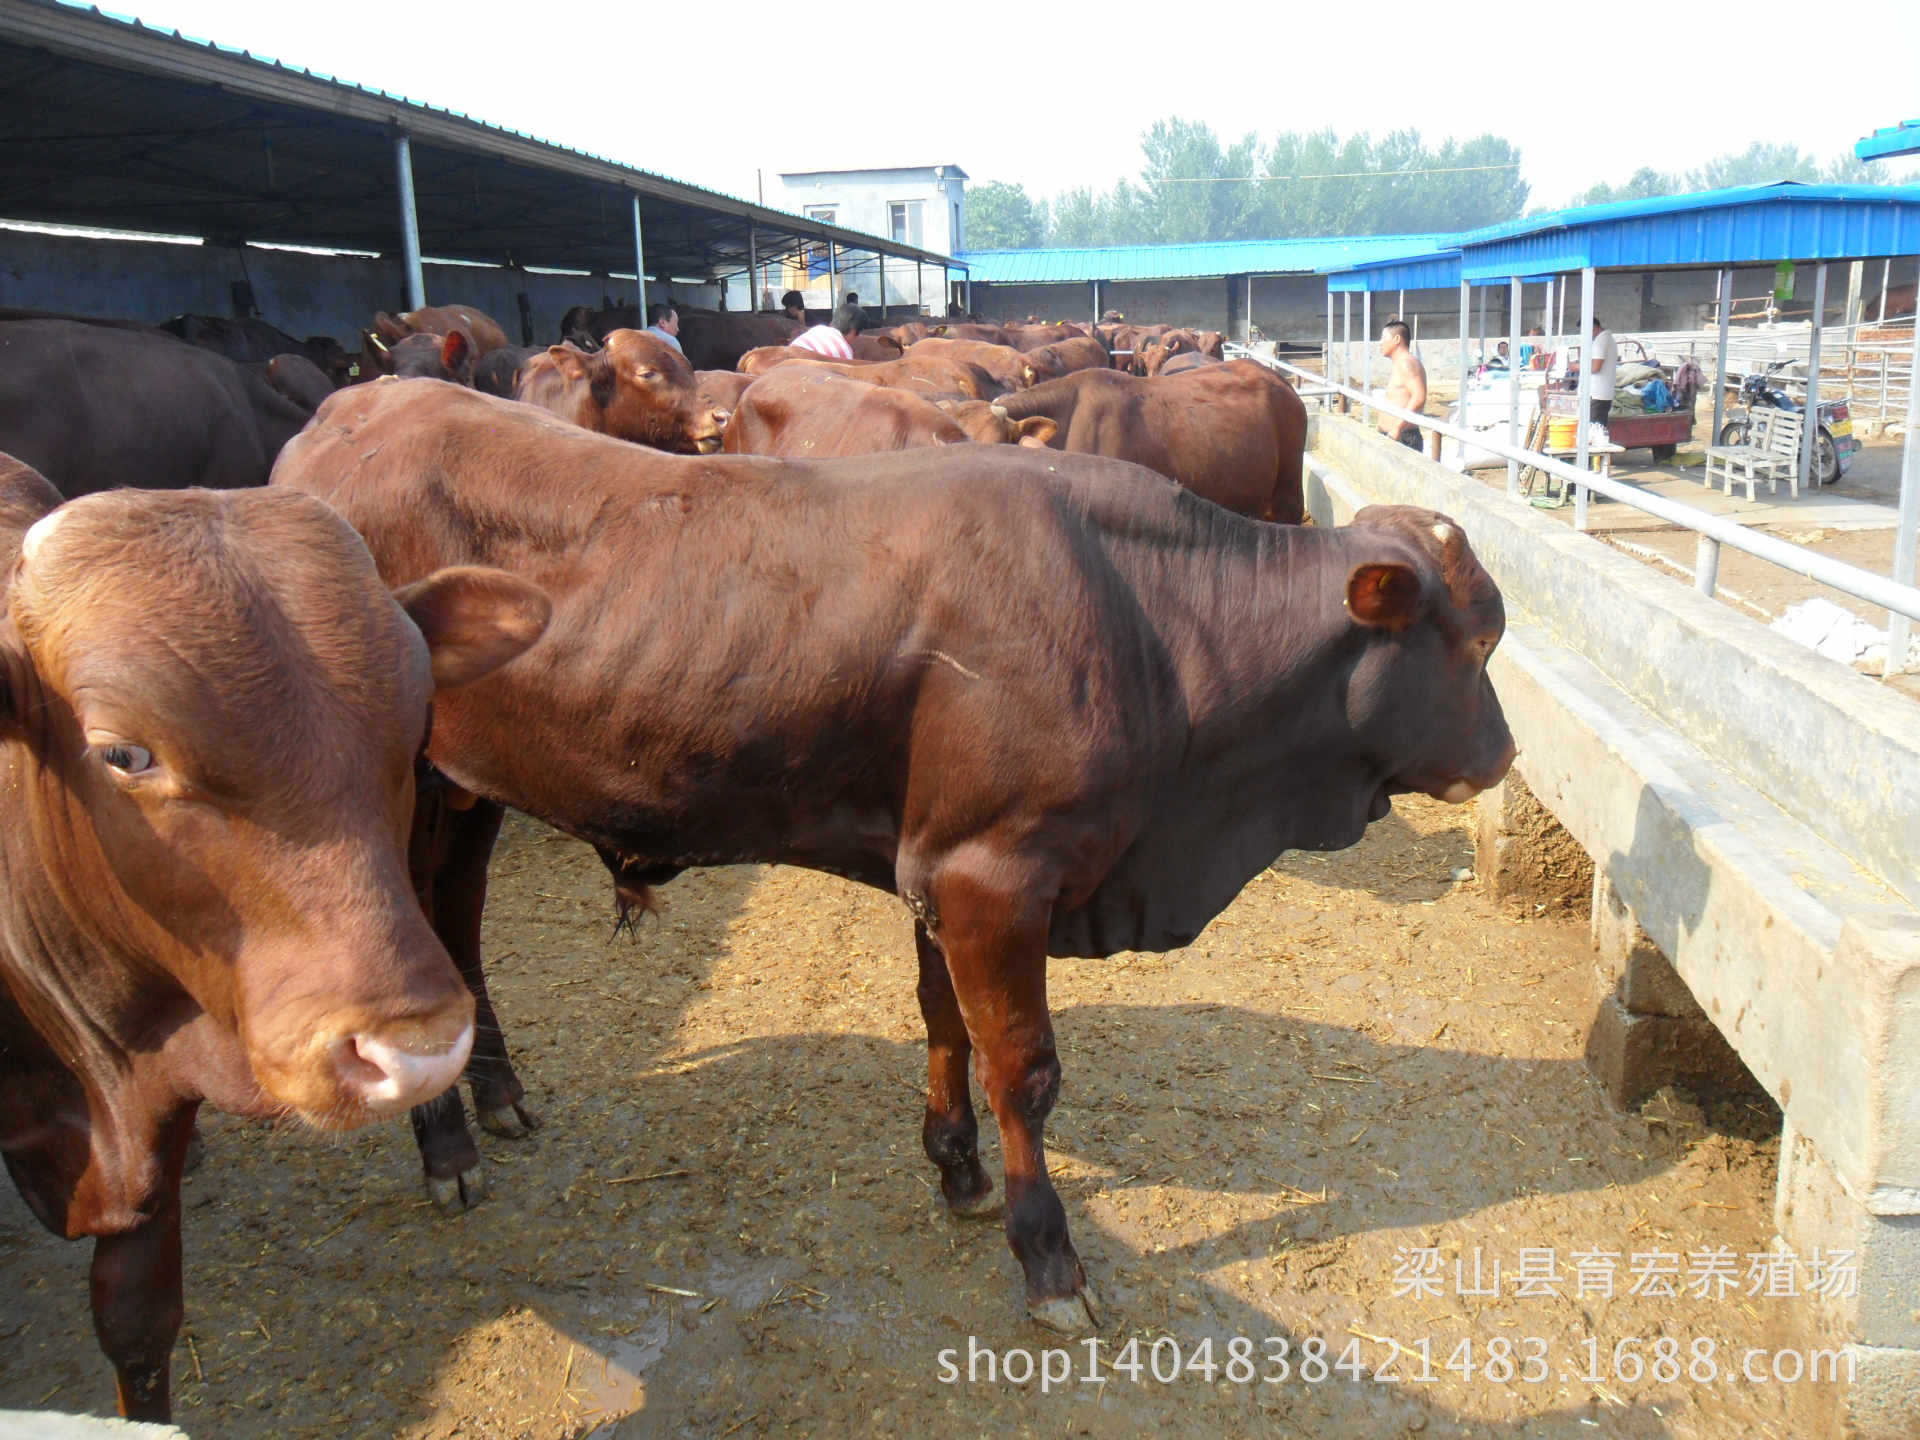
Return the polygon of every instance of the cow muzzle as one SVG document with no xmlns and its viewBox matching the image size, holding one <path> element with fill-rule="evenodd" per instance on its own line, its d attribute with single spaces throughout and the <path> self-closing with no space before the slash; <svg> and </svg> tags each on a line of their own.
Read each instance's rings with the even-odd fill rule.
<svg viewBox="0 0 1920 1440">
<path fill-rule="evenodd" d="M 253 1058 L 256 1074 L 267 1094 L 318 1129 L 343 1130 L 400 1112 L 438 1096 L 460 1078 L 474 1042 L 472 998 L 465 993 L 426 1016 L 380 1020 L 370 1016 L 342 1015 L 325 1019 L 292 1042 L 268 1046 Z"/>
</svg>

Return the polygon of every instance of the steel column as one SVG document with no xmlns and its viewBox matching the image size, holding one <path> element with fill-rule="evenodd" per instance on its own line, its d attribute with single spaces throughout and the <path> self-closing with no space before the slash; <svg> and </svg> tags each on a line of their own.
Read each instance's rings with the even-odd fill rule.
<svg viewBox="0 0 1920 1440">
<path fill-rule="evenodd" d="M 876 251 L 880 314 L 880 319 L 884 324 L 887 301 L 886 294 L 885 259 L 883 251 Z"/>
<path fill-rule="evenodd" d="M 1585 475 L 1589 464 L 1589 416 L 1592 396 L 1593 322 L 1595 303 L 1595 269 L 1589 265 L 1581 270 L 1580 330 L 1581 340 L 1577 399 L 1578 417 L 1575 468 Z M 1574 529 L 1586 531 L 1589 500 L 1587 485 L 1576 483 Z"/>
<path fill-rule="evenodd" d="M 1717 586 L 1717 575 L 1721 546 L 1720 542 L 1703 533 L 1698 536 L 1696 549 L 1695 588 L 1702 596 L 1713 597 Z"/>
<path fill-rule="evenodd" d="M 643 228 L 640 198 L 636 191 L 631 196 L 635 254 L 637 303 L 640 322 L 643 326 L 647 323 L 646 316 L 647 302 Z"/>
<path fill-rule="evenodd" d="M 1326 314 L 1325 347 L 1323 353 L 1323 378 L 1332 380 L 1334 320 L 1333 292 L 1329 289 L 1326 294 Z"/>
<path fill-rule="evenodd" d="M 1253 322 L 1252 318 L 1253 300 L 1253 276 L 1249 274 L 1246 281 L 1246 304 L 1244 318 L 1244 343 L 1250 348 L 1253 342 Z"/>
<path fill-rule="evenodd" d="M 761 305 L 762 280 L 759 267 L 757 249 L 757 226 L 750 220 L 749 227 L 749 268 L 750 276 L 749 313 L 759 313 Z"/>
<path fill-rule="evenodd" d="M 1463 278 L 1460 283 L 1459 308 L 1459 378 L 1457 422 L 1463 430 L 1468 428 L 1467 413 L 1467 395 L 1469 384 L 1469 370 L 1468 353 L 1470 314 L 1470 283 Z M 1463 475 L 1465 470 L 1465 442 L 1455 441 L 1459 447 Z"/>
<path fill-rule="evenodd" d="M 424 278 L 410 150 L 410 139 L 404 132 L 395 136 L 395 151 L 405 272 L 409 309 L 417 310 L 426 306 Z"/>
<path fill-rule="evenodd" d="M 1487 349 L 1486 343 L 1487 331 L 1487 293 L 1490 286 L 1481 286 L 1478 296 L 1478 341 L 1481 364 L 1485 365 Z"/>
<path fill-rule="evenodd" d="M 835 309 L 838 305 L 837 242 L 829 240 L 829 309 Z"/>
<path fill-rule="evenodd" d="M 1100 321 L 1101 311 L 1100 280 L 1096 278 L 1091 281 L 1092 291 L 1093 322 L 1097 328 Z"/>
<path fill-rule="evenodd" d="M 1816 266 L 1812 324 L 1811 328 L 1800 463 L 1800 482 L 1803 493 L 1818 487 L 1814 472 L 1813 463 L 1817 451 L 1820 342 L 1824 313 L 1827 283 L 1827 262 L 1821 261 Z"/>
<path fill-rule="evenodd" d="M 1896 583 L 1911 585 L 1915 583 L 1916 553 L 1920 548 L 1920 363 L 1916 363 L 1910 377 L 1892 577 Z M 1888 651 L 1885 673 L 1891 675 L 1907 669 L 1911 625 L 1907 616 L 1889 612 Z"/>
<path fill-rule="evenodd" d="M 1363 292 L 1363 330 L 1365 334 L 1362 350 L 1365 373 L 1359 388 L 1370 400 L 1374 336 L 1371 318 L 1371 290 Z M 1372 424 L 1371 405 L 1363 402 L 1362 411 L 1363 423 Z"/>
<path fill-rule="evenodd" d="M 1351 291 L 1343 292 L 1343 329 L 1340 385 L 1352 386 L 1353 381 L 1351 354 L 1351 332 L 1352 328 L 1351 299 Z M 1920 371 L 1920 364 L 1916 364 L 1916 371 Z"/>
<path fill-rule="evenodd" d="M 1718 445 L 1725 420 L 1726 392 L 1726 376 L 1732 291 L 1732 267 L 1722 267 L 1719 272 L 1718 295 L 1719 314 L 1715 380 L 1715 397 L 1712 430 L 1708 441 L 1709 445 Z"/>
<path fill-rule="evenodd" d="M 916 258 L 916 309 L 923 313 L 925 309 L 924 300 L 924 263 Z"/>
<path fill-rule="evenodd" d="M 1509 375 L 1509 405 L 1508 444 L 1517 447 L 1520 438 L 1519 429 L 1520 379 L 1518 364 L 1520 344 L 1520 317 L 1522 305 L 1523 285 L 1520 277 L 1512 276 L 1510 282 L 1509 351 L 1508 363 Z M 1509 457 L 1507 468 L 1507 493 L 1511 496 L 1519 495 L 1519 462 Z"/>
</svg>

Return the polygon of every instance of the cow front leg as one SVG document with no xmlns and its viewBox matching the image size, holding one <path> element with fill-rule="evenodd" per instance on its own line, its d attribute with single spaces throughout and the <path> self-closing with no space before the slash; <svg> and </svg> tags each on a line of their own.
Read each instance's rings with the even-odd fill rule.
<svg viewBox="0 0 1920 1440">
<path fill-rule="evenodd" d="M 184 1317 L 179 1193 L 182 1165 L 194 1125 L 191 1107 L 162 1125 L 159 1138 L 161 1178 L 145 1220 L 132 1230 L 97 1237 L 90 1271 L 90 1296 L 94 1326 L 101 1348 L 115 1368 L 119 1414 L 130 1420 L 165 1422 L 170 1420 L 170 1355 Z"/>
<path fill-rule="evenodd" d="M 993 1183 L 980 1162 L 977 1146 L 978 1126 L 971 1100 L 968 1069 L 972 1048 L 954 992 L 945 956 L 929 935 L 924 923 L 916 920 L 914 930 L 919 967 L 918 998 L 927 1033 L 929 1081 L 923 1136 L 924 1149 L 939 1171 L 942 1193 L 950 1213 L 963 1218 L 988 1218 L 998 1209 L 992 1195 Z"/>
<path fill-rule="evenodd" d="M 939 939 L 945 951 L 956 1000 L 977 1056 L 979 1077 L 1001 1131 L 1005 1175 L 1005 1226 L 1009 1245 L 1024 1271 L 1029 1315 L 1045 1327 L 1077 1335 L 1097 1329 L 1097 1302 L 1070 1237 L 1064 1207 L 1048 1176 L 1044 1150 L 1044 1123 L 1057 1098 L 1062 1075 L 1046 1000 L 1046 906 L 1032 899 L 1032 891 L 1000 893 L 965 878 L 939 886 Z"/>
</svg>

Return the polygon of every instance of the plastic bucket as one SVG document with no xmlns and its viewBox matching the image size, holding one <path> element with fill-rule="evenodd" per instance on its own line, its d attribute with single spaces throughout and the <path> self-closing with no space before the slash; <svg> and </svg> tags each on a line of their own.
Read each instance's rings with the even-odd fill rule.
<svg viewBox="0 0 1920 1440">
<path fill-rule="evenodd" d="M 1572 449 L 1577 445 L 1578 431 L 1578 419 L 1573 416 L 1556 416 L 1549 420 L 1547 432 L 1547 446 L 1551 449 Z"/>
</svg>

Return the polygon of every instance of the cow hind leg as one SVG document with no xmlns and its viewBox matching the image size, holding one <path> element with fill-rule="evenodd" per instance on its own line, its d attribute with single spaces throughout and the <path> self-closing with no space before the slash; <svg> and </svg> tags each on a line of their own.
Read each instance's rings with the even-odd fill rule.
<svg viewBox="0 0 1920 1440">
<path fill-rule="evenodd" d="M 1068 1333 L 1086 1333 L 1098 1327 L 1097 1302 L 1070 1237 L 1064 1207 L 1047 1174 L 1043 1140 L 1045 1121 L 1057 1098 L 1062 1076 L 1046 1001 L 1046 906 L 1032 899 L 1032 891 L 1004 894 L 962 878 L 938 885 L 939 938 L 947 959 L 956 1000 L 975 1050 L 980 1079 L 1001 1132 L 1005 1174 L 1005 1227 L 1009 1245 L 1024 1271 L 1029 1315 L 1043 1326 Z"/>
<path fill-rule="evenodd" d="M 919 965 L 918 997 L 927 1032 L 929 1074 L 927 1107 L 923 1127 L 923 1146 L 939 1172 L 942 1193 L 950 1213 L 961 1218 L 987 1218 L 997 1212 L 992 1182 L 980 1162 L 977 1145 L 978 1126 L 971 1100 L 968 1071 L 972 1048 L 954 993 L 945 958 L 922 922 L 916 920 L 914 932 Z"/>
</svg>

